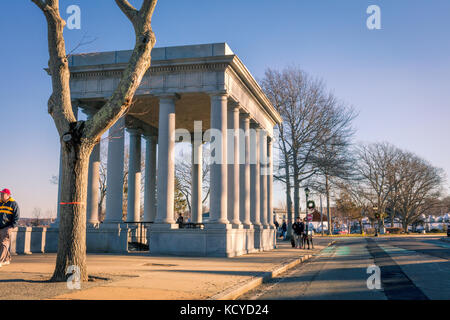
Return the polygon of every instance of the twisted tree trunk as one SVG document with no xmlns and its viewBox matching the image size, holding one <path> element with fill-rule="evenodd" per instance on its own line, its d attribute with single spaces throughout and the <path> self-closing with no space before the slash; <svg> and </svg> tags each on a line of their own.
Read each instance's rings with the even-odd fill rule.
<svg viewBox="0 0 450 320">
<path fill-rule="evenodd" d="M 59 235 L 58 240 L 58 249 L 56 265 L 52 280 L 59 281 L 64 281 L 66 277 L 66 271 L 68 267 L 75 266 L 79 268 L 79 273 L 83 281 L 87 280 L 86 255 L 86 198 L 87 182 L 89 163 L 89 157 L 94 145 L 89 143 L 73 142 L 63 142 L 62 162 L 61 191 Z"/>
<path fill-rule="evenodd" d="M 329 176 L 325 175 L 325 187 L 326 195 L 327 211 L 328 229 L 328 235 L 330 235 L 332 234 L 331 227 L 330 206 L 330 189 L 329 184 L 328 177 Z"/>
<path fill-rule="evenodd" d="M 99 141 L 103 133 L 107 131 L 114 123 L 128 111 L 134 95 L 151 63 L 151 51 L 156 41 L 151 28 L 151 20 L 157 0 L 144 0 L 140 10 L 135 9 L 127 0 L 116 0 L 117 4 L 133 25 L 135 31 L 136 41 L 135 47 L 129 62 L 123 73 L 118 86 L 110 98 L 105 104 L 93 117 L 86 121 L 77 121 L 73 113 L 70 91 L 70 74 L 63 33 L 65 22 L 60 16 L 58 0 L 31 0 L 41 9 L 47 21 L 48 32 L 49 70 L 52 80 L 52 94 L 48 103 L 48 111 L 54 121 L 61 140 L 62 154 L 61 198 L 60 209 L 60 221 L 57 258 L 54 273 L 52 277 L 52 281 L 65 281 L 70 275 L 66 274 L 68 267 L 75 267 L 82 281 L 88 280 L 86 261 L 86 204 L 87 178 L 89 158 L 93 148 Z"/>
</svg>

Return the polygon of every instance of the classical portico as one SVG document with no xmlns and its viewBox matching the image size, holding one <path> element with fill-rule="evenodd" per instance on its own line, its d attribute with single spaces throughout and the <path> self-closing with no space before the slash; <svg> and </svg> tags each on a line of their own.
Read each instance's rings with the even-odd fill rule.
<svg viewBox="0 0 450 320">
<path fill-rule="evenodd" d="M 157 48 L 152 50 L 152 66 L 143 79 L 128 114 L 119 120 L 110 130 L 108 142 L 106 217 L 100 228 L 88 228 L 88 250 L 113 252 L 125 250 L 121 242 L 130 229 L 131 222 L 144 221 L 152 223 L 147 232 L 150 253 L 205 256 L 234 256 L 257 251 L 270 250 L 275 247 L 275 228 L 272 220 L 273 162 L 272 151 L 273 127 L 282 120 L 246 67 L 225 43 L 212 44 Z M 132 51 L 115 51 L 70 56 L 71 84 L 72 97 L 76 105 L 88 114 L 92 114 L 101 107 L 114 90 Z M 174 199 L 175 167 L 175 145 L 179 136 L 192 144 L 192 222 L 204 224 L 204 228 L 192 229 L 181 229 L 175 224 Z M 98 196 L 98 146 L 91 157 L 88 192 L 88 223 L 95 226 L 98 221 L 98 211 L 94 204 Z M 202 221 L 202 158 L 205 143 L 209 143 L 211 154 L 210 173 L 210 215 L 208 221 Z M 130 134 L 129 157 L 127 217 L 128 226 L 123 223 L 124 135 L 125 130 Z M 145 144 L 144 209 L 141 218 L 141 155 Z"/>
</svg>

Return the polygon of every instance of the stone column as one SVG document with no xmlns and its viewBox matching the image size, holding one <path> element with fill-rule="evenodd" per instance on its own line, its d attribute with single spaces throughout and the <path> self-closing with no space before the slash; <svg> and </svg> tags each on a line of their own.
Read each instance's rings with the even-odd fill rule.
<svg viewBox="0 0 450 320">
<path fill-rule="evenodd" d="M 144 136 L 146 143 L 145 171 L 145 175 L 144 208 L 144 222 L 154 222 L 156 218 L 156 155 L 157 137 L 153 136 Z"/>
<path fill-rule="evenodd" d="M 227 147 L 228 155 L 227 159 L 228 163 L 228 201 L 227 205 L 228 209 L 228 219 L 234 228 L 238 228 L 242 227 L 239 215 L 239 191 L 240 187 L 239 176 L 239 105 L 233 102 L 228 111 L 228 134 L 227 139 L 228 145 Z"/>
<path fill-rule="evenodd" d="M 267 134 L 265 130 L 261 128 L 260 133 L 260 139 L 259 143 L 260 147 L 260 215 L 262 224 L 265 229 L 269 228 L 268 217 L 268 208 L 267 185 L 267 175 L 268 171 L 267 160 Z"/>
<path fill-rule="evenodd" d="M 93 149 L 90 156 L 89 165 L 88 181 L 87 194 L 87 217 L 86 215 L 88 225 L 97 226 L 99 222 L 99 189 L 100 167 L 100 141 Z"/>
<path fill-rule="evenodd" d="M 160 96 L 159 101 L 158 156 L 158 168 L 157 191 L 157 215 L 155 223 L 161 225 L 168 224 L 170 228 L 176 228 L 174 217 L 174 181 L 175 177 L 174 173 L 175 169 L 174 155 L 175 143 L 175 107 L 176 95 L 170 95 L 168 96 Z"/>
<path fill-rule="evenodd" d="M 127 217 L 127 222 L 140 222 L 140 200 L 141 178 L 141 135 L 139 130 L 134 129 L 128 129 L 130 141 L 129 154 L 128 186 Z"/>
<path fill-rule="evenodd" d="M 123 223 L 123 195 L 124 173 L 124 130 L 125 124 L 124 117 L 122 117 L 110 128 L 109 133 L 107 169 L 107 182 L 106 205 L 106 216 L 103 224 L 108 223 Z"/>
<path fill-rule="evenodd" d="M 211 145 L 213 149 L 211 154 L 212 160 L 210 172 L 210 186 L 211 190 L 210 197 L 210 221 L 209 226 L 228 226 L 227 211 L 227 131 L 227 95 L 223 93 L 211 95 L 211 134 L 212 138 Z"/>
<path fill-rule="evenodd" d="M 192 195 L 191 202 L 192 214 L 191 221 L 194 223 L 202 223 L 202 177 L 203 172 L 202 163 L 203 159 L 202 150 L 202 140 L 197 139 L 194 137 L 192 144 Z"/>
<path fill-rule="evenodd" d="M 58 184 L 57 203 L 57 213 L 55 221 L 53 223 L 54 226 L 57 227 L 59 226 L 60 215 L 60 211 L 61 193 L 61 189 L 62 165 L 63 165 L 62 160 L 63 155 L 62 153 L 62 149 L 60 146 L 60 156 L 59 165 Z"/>
<path fill-rule="evenodd" d="M 87 204 L 86 217 L 87 225 L 97 226 L 99 222 L 98 202 L 99 198 L 99 189 L 100 167 L 100 141 L 93 149 L 90 156 L 89 165 L 88 181 L 87 192 Z M 83 111 L 88 115 L 88 119 L 92 118 L 96 111 L 97 110 L 89 110 L 87 109 Z"/>
<path fill-rule="evenodd" d="M 243 114 L 241 118 L 240 125 L 241 130 L 240 133 L 241 134 L 240 141 L 241 145 L 240 150 L 244 153 L 240 155 L 241 160 L 240 169 L 240 219 L 244 226 L 244 228 L 248 229 L 252 227 L 252 224 L 250 220 L 250 187 L 251 183 L 250 178 L 250 116 L 247 114 Z"/>
<path fill-rule="evenodd" d="M 255 228 L 262 226 L 260 218 L 260 153 L 260 142 L 259 144 L 260 132 L 259 134 L 260 129 L 257 124 L 252 124 L 252 128 L 250 136 L 251 139 L 250 144 L 250 181 L 250 205 L 251 221 Z"/>
<path fill-rule="evenodd" d="M 275 228 L 273 214 L 273 139 L 271 136 L 268 140 L 267 146 L 268 164 L 269 165 L 267 179 L 267 184 L 268 204 L 268 214 L 269 224 L 273 229 Z"/>
</svg>

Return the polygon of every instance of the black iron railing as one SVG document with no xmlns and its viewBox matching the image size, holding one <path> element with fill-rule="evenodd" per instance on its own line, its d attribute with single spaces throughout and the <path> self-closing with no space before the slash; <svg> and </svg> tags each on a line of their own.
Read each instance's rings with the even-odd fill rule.
<svg viewBox="0 0 450 320">
<path fill-rule="evenodd" d="M 154 222 L 136 221 L 127 221 L 123 223 L 125 223 L 131 231 L 131 238 L 128 242 L 128 246 L 130 251 L 149 251 L 149 246 L 147 234 L 147 228 Z M 180 229 L 204 229 L 204 223 L 193 223 L 190 222 L 178 224 Z"/>
<path fill-rule="evenodd" d="M 183 223 L 179 224 L 179 228 L 197 229 L 202 229 L 204 228 L 204 224 L 202 223 L 194 223 L 188 222 L 190 223 Z"/>
<path fill-rule="evenodd" d="M 132 221 L 126 221 L 127 226 L 131 231 L 131 238 L 128 243 L 129 251 L 149 251 L 149 245 L 147 239 L 147 228 L 154 222 Z"/>
</svg>

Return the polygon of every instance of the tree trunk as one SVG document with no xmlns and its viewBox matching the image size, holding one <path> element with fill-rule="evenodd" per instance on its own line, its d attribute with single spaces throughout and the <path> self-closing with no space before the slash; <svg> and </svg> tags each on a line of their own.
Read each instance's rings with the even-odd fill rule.
<svg viewBox="0 0 450 320">
<path fill-rule="evenodd" d="M 291 230 L 293 222 L 292 211 L 292 205 L 291 190 L 290 171 L 287 156 L 285 153 L 285 161 L 286 165 L 285 169 L 286 181 L 286 197 L 287 225 L 287 238 L 290 239 Z"/>
<path fill-rule="evenodd" d="M 63 161 L 61 184 L 61 201 L 58 205 L 60 206 L 60 217 L 58 247 L 58 251 L 55 269 L 51 281 L 66 281 L 71 274 L 66 275 L 67 268 L 74 265 L 79 273 L 81 281 L 88 281 L 88 276 L 85 256 L 86 248 L 86 196 L 89 161 L 90 154 L 94 145 L 90 145 L 86 143 L 74 142 L 76 143 L 63 143 L 62 161 Z"/>
<path fill-rule="evenodd" d="M 300 217 L 300 189 L 297 172 L 296 171 L 294 167 L 294 216 L 295 218 Z"/>
<path fill-rule="evenodd" d="M 133 25 L 136 38 L 135 47 L 127 65 L 121 76 L 118 86 L 102 108 L 96 112 L 94 116 L 86 121 L 77 121 L 73 113 L 70 89 L 70 73 L 63 32 L 65 21 L 61 18 L 59 10 L 59 1 L 52 1 L 32 0 L 42 11 L 46 17 L 48 29 L 49 67 L 48 71 L 52 79 L 52 94 L 48 103 L 48 112 L 52 117 L 62 141 L 62 161 L 60 218 L 57 261 L 54 273 L 52 277 L 52 281 L 63 281 L 67 279 L 66 272 L 67 268 L 72 266 L 82 282 L 87 280 L 86 256 L 86 199 L 88 168 L 89 158 L 94 146 L 105 132 L 121 117 L 128 112 L 134 95 L 151 63 L 151 52 L 156 41 L 151 25 L 151 20 L 157 0 L 143 0 L 141 10 L 136 10 L 127 0 L 116 0 L 115 2 L 128 18 Z"/>
<path fill-rule="evenodd" d="M 395 207 L 394 205 L 393 211 L 391 215 L 391 228 L 394 228 L 394 224 L 395 212 Z"/>
<path fill-rule="evenodd" d="M 328 175 L 325 175 L 325 185 L 327 209 L 328 228 L 328 235 L 331 235 L 331 225 L 330 208 L 330 192 L 329 188 Z"/>
</svg>

